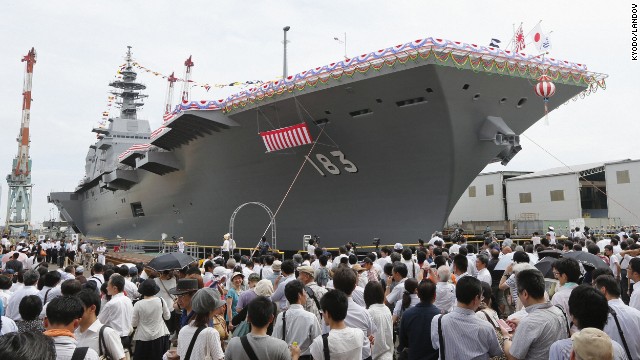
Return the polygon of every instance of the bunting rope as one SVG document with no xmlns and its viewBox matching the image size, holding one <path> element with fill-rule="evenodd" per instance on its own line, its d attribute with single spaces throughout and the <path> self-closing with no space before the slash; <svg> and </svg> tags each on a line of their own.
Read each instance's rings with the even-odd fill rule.
<svg viewBox="0 0 640 360">
<path fill-rule="evenodd" d="M 192 84 L 192 87 L 199 87 L 203 88 L 208 92 L 212 87 L 222 89 L 220 88 L 240 86 L 255 85 L 261 84 L 264 82 L 260 80 L 237 81 L 225 84 L 220 83 L 216 84 L 204 83 L 198 82 L 191 80 L 186 80 L 181 78 L 177 78 L 176 81 L 180 82 L 184 82 L 186 81 Z M 142 65 L 138 62 L 132 62 L 131 65 L 136 68 L 144 72 L 149 73 L 155 76 L 166 80 L 169 76 L 153 70 Z M 120 67 L 121 71 L 126 65 L 126 63 Z"/>
</svg>

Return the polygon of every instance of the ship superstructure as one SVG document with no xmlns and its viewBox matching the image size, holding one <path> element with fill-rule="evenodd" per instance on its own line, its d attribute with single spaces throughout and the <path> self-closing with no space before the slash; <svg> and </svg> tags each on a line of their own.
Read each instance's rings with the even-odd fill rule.
<svg viewBox="0 0 640 360">
<path fill-rule="evenodd" d="M 592 91 L 604 82 L 605 75 L 589 72 L 585 65 L 446 40 L 427 38 L 366 54 L 273 81 L 217 101 L 182 101 L 173 112 L 165 115 L 163 125 L 134 146 L 122 146 L 104 155 L 106 168 L 87 167 L 88 179 L 73 193 L 51 193 L 50 200 L 58 206 L 64 218 L 87 236 L 112 238 L 119 234 L 131 239 L 159 239 L 161 233 L 183 236 L 190 241 L 217 243 L 220 236 L 230 230 L 240 246 L 251 246 L 277 222 L 278 248 L 296 249 L 304 234 L 320 234 L 325 246 L 382 237 L 386 242 L 414 240 L 440 228 L 462 192 L 487 163 L 498 161 L 506 164 L 521 149 L 518 136 L 545 114 L 542 102 L 532 90 L 537 78 L 546 74 L 556 85 L 556 94 L 547 101 L 550 111 L 584 91 Z M 306 128 L 311 141 L 299 142 L 295 130 Z M 269 139 L 260 134 L 279 134 Z"/>
</svg>

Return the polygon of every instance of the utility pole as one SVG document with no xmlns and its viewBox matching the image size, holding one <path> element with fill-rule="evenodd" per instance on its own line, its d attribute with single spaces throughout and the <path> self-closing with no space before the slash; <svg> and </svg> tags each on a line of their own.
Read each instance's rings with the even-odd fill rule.
<svg viewBox="0 0 640 360">
<path fill-rule="evenodd" d="M 34 47 L 23 57 L 22 62 L 25 62 L 25 75 L 23 87 L 23 99 L 21 127 L 17 140 L 18 144 L 18 153 L 13 161 L 11 173 L 7 177 L 9 192 L 7 206 L 7 213 L 5 227 L 5 232 L 11 234 L 12 228 L 17 229 L 22 228 L 23 233 L 27 231 L 30 225 L 31 217 L 31 197 L 33 184 L 31 182 L 31 160 L 29 156 L 30 142 L 29 134 L 31 97 L 33 68 L 36 61 L 36 53 Z"/>
<path fill-rule="evenodd" d="M 283 28 L 284 34 L 284 42 L 283 40 L 284 47 L 283 68 L 283 80 L 287 80 L 286 79 L 288 75 L 287 58 L 287 42 L 288 44 L 287 37 L 287 33 L 290 29 L 290 26 L 286 26 Z"/>
</svg>

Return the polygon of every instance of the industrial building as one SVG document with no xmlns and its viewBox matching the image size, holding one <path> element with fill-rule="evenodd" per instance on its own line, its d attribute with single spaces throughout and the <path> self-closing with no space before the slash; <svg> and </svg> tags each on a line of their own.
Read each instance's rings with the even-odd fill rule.
<svg viewBox="0 0 640 360">
<path fill-rule="evenodd" d="M 520 229 L 521 234 L 544 230 L 548 226 L 554 226 L 559 233 L 569 232 L 570 219 L 584 219 L 584 224 L 594 229 L 607 229 L 625 225 L 640 224 L 640 160 L 625 160 L 620 161 L 595 163 L 553 168 L 536 172 L 497 172 L 480 174 L 471 184 L 456 204 L 448 219 L 448 226 L 456 224 L 468 230 L 475 232 L 488 226 L 497 231 L 511 231 Z"/>
</svg>

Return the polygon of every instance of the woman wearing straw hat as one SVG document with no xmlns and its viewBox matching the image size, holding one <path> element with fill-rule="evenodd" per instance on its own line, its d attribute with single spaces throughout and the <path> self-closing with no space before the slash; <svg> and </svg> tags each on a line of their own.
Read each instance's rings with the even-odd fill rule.
<svg viewBox="0 0 640 360">
<path fill-rule="evenodd" d="M 220 335 L 214 328 L 208 326 L 216 311 L 224 305 L 218 292 L 210 288 L 204 288 L 197 291 L 192 300 L 192 308 L 195 313 L 194 317 L 189 324 L 181 329 L 178 336 L 178 342 L 177 353 L 174 349 L 167 352 L 167 359 L 193 360 L 205 359 L 220 360 L 224 359 L 224 354 L 221 346 Z"/>
<path fill-rule="evenodd" d="M 227 314 L 226 321 L 229 325 L 229 330 L 233 330 L 234 327 L 231 323 L 232 318 L 237 314 L 237 309 L 236 309 L 244 278 L 243 273 L 239 272 L 234 272 L 231 278 L 231 285 L 228 292 L 226 296 L 227 310 Z"/>
<path fill-rule="evenodd" d="M 169 331 L 164 321 L 169 320 L 171 316 L 169 307 L 161 297 L 156 296 L 160 289 L 153 279 L 146 279 L 140 286 L 138 291 L 143 298 L 135 303 L 133 312 L 132 327 L 137 328 L 133 339 L 136 343 L 135 349 L 134 358 L 139 359 L 160 360 L 165 352 L 169 349 Z"/>
</svg>

